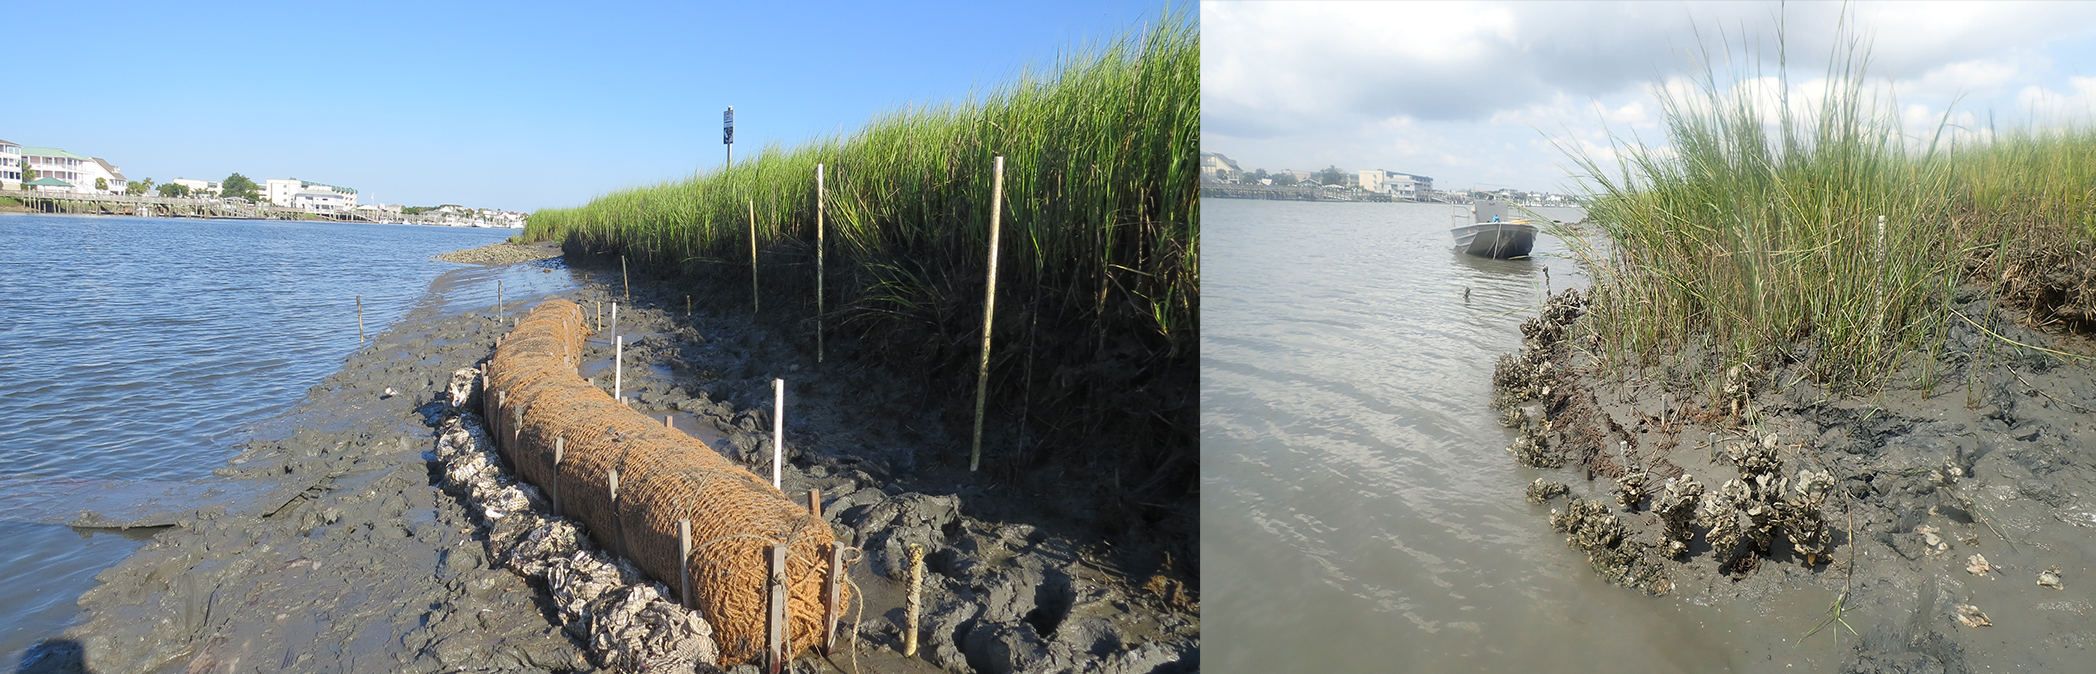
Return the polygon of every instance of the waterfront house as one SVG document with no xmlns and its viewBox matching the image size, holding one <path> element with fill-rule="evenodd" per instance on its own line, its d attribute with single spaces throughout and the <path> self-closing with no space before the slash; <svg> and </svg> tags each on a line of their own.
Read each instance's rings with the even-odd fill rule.
<svg viewBox="0 0 2096 674">
<path fill-rule="evenodd" d="M 182 178 L 177 178 L 168 182 L 172 184 L 181 185 L 188 188 L 191 195 L 198 196 L 215 195 L 221 191 L 221 182 Z"/>
<path fill-rule="evenodd" d="M 357 193 L 355 189 L 290 178 L 286 179 L 268 179 L 264 181 L 264 197 L 276 206 L 313 211 L 321 209 L 332 211 L 354 208 L 357 204 Z"/>
<path fill-rule="evenodd" d="M 22 181 L 20 145 L 0 139 L 0 188 L 11 189 L 19 189 Z"/>
<path fill-rule="evenodd" d="M 38 177 L 48 177 L 67 184 L 64 189 L 51 189 L 56 186 L 46 183 L 36 183 L 40 191 L 92 192 L 92 178 L 87 179 L 88 189 L 80 189 L 84 172 L 82 165 L 93 162 L 90 158 L 76 155 L 58 148 L 22 147 L 20 151 L 21 161 L 27 169 L 35 171 Z"/>
<path fill-rule="evenodd" d="M 81 164 L 83 179 L 82 184 L 86 189 L 81 191 L 120 194 L 124 191 L 127 181 L 119 168 L 98 157 L 91 157 L 89 162 Z M 96 189 L 98 178 L 101 182 L 99 191 Z"/>
<path fill-rule="evenodd" d="M 1219 153 L 1202 153 L 1201 158 L 1201 166 L 1202 176 L 1210 182 L 1223 183 L 1230 183 L 1237 182 L 1243 173 L 1237 162 Z"/>
</svg>

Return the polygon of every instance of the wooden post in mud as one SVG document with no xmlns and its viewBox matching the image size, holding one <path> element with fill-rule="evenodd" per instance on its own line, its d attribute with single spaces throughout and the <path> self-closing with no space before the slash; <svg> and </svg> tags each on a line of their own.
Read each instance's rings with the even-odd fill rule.
<svg viewBox="0 0 2096 674">
<path fill-rule="evenodd" d="M 787 625 L 786 548 L 782 545 L 774 545 L 769 547 L 768 616 L 768 669 L 773 674 L 780 672 L 786 663 Z"/>
<path fill-rule="evenodd" d="M 752 283 L 752 299 L 753 315 L 759 311 L 758 279 L 757 249 L 756 226 L 754 215 L 754 199 L 749 199 L 749 223 Z"/>
<path fill-rule="evenodd" d="M 619 515 L 619 472 L 615 467 L 608 470 L 608 484 L 616 552 L 621 558 L 626 556 L 626 547 L 622 519 Z"/>
<path fill-rule="evenodd" d="M 905 658 L 914 657 L 918 650 L 918 634 L 921 621 L 921 589 L 924 568 L 923 563 L 924 550 L 922 546 L 912 543 L 908 549 L 910 564 L 908 578 L 908 593 L 906 597 L 903 654 Z"/>
<path fill-rule="evenodd" d="M 665 417 L 665 427 L 673 429 L 674 427 L 673 423 L 673 419 L 671 416 L 666 414 Z"/>
<path fill-rule="evenodd" d="M 679 559 L 680 591 L 681 603 L 687 609 L 694 607 L 691 589 L 691 575 L 689 569 L 689 565 L 691 557 L 691 521 L 687 518 L 679 521 L 678 529 L 680 554 Z"/>
<path fill-rule="evenodd" d="M 782 455 L 784 382 L 782 378 L 775 378 L 774 382 L 775 398 L 775 410 L 773 478 L 774 489 L 779 489 L 781 485 L 781 471 Z"/>
<path fill-rule="evenodd" d="M 499 315 L 503 313 L 503 292 L 502 281 L 498 278 L 496 313 Z"/>
<path fill-rule="evenodd" d="M 691 297 L 688 293 L 686 297 L 687 303 L 687 317 L 690 317 L 691 313 Z"/>
<path fill-rule="evenodd" d="M 816 326 L 817 363 L 823 362 L 823 326 L 824 244 L 824 187 L 823 164 L 818 163 L 816 172 L 817 186 L 817 205 L 816 240 L 817 266 L 816 303 L 817 307 Z"/>
<path fill-rule="evenodd" d="M 842 612 L 842 594 L 845 546 L 838 542 L 832 542 L 828 573 L 825 578 L 825 600 L 824 643 L 823 652 L 825 656 L 834 654 L 836 627 Z"/>
<path fill-rule="evenodd" d="M 622 253 L 621 258 L 622 281 L 624 286 L 624 298 L 630 300 L 630 275 L 628 274 L 626 257 Z"/>
<path fill-rule="evenodd" d="M 820 489 L 810 489 L 808 495 L 810 512 L 816 518 L 821 518 Z"/>
<path fill-rule="evenodd" d="M 361 295 L 356 295 L 356 309 L 359 343 L 361 347 L 365 342 L 365 336 L 363 324 L 361 305 Z"/>
<path fill-rule="evenodd" d="M 549 489 L 553 512 L 554 516 L 561 516 L 563 512 L 559 477 L 561 464 L 563 463 L 565 451 L 564 442 L 564 435 L 556 437 L 553 458 L 553 474 L 549 480 L 550 489 Z"/>
<path fill-rule="evenodd" d="M 993 316 L 996 284 L 1002 193 L 1002 171 L 1005 157 L 999 156 L 994 157 L 993 196 L 991 207 L 986 294 L 973 435 L 970 464 L 970 471 L 974 473 L 979 467 L 986 402 L 987 382 L 991 343 L 991 328 Z"/>
<path fill-rule="evenodd" d="M 623 337 L 618 335 L 615 339 L 615 379 L 614 398 L 623 404 L 622 391 L 622 367 Z"/>
</svg>

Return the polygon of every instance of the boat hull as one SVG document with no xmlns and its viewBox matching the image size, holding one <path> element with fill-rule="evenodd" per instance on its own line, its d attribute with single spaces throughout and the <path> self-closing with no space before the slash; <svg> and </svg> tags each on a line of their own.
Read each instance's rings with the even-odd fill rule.
<svg viewBox="0 0 2096 674">
<path fill-rule="evenodd" d="M 1537 231 L 1535 226 L 1527 223 L 1502 221 L 1480 223 L 1454 228 L 1453 233 L 1457 247 L 1466 253 L 1475 256 L 1502 259 L 1524 257 L 1531 252 Z"/>
</svg>

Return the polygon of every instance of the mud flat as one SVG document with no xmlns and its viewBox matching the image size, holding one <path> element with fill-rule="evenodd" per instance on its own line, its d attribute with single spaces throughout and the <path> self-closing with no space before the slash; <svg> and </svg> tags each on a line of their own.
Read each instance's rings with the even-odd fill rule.
<svg viewBox="0 0 2096 674">
<path fill-rule="evenodd" d="M 445 315 L 412 314 L 353 356 L 282 417 L 265 424 L 246 448 L 216 473 L 260 497 L 151 519 L 174 519 L 141 551 L 97 577 L 100 584 L 81 598 L 85 623 L 32 649 L 21 670 L 114 672 L 275 670 L 288 671 L 575 671 L 648 669 L 617 655 L 602 619 L 578 619 L 538 582 L 509 568 L 488 514 L 459 489 L 447 490 L 436 438 L 440 425 L 457 431 L 459 416 L 446 397 L 453 373 L 485 359 L 512 317 L 485 312 Z M 827 659 L 805 654 L 796 667 L 875 671 L 1040 672 L 1172 672 L 1198 669 L 1199 605 L 1172 574 L 1137 575 L 1121 569 L 1116 550 L 1069 534 L 1050 517 L 1038 524 L 1011 518 L 979 519 L 980 512 L 1024 512 L 1024 498 L 957 484 L 918 469 L 918 458 L 952 450 L 952 439 L 916 429 L 907 407 L 910 391 L 885 388 L 883 372 L 824 374 L 796 346 L 737 316 L 684 311 L 673 290 L 635 288 L 637 306 L 620 306 L 619 333 L 626 336 L 624 390 L 636 408 L 669 419 L 730 457 L 755 465 L 770 461 L 770 378 L 783 375 L 789 382 L 784 490 L 791 495 L 821 489 L 824 515 L 840 538 L 866 551 L 852 576 L 868 601 L 846 614 L 846 646 Z M 926 549 L 921 649 L 914 659 L 900 656 L 907 550 L 913 543 Z M 589 342 L 582 375 L 610 389 L 613 346 L 607 332 Z M 593 284 L 563 296 L 588 306 L 610 303 L 612 288 Z M 85 525 L 121 527 L 135 522 L 89 514 Z M 609 605 L 591 604 L 582 614 L 609 616 Z"/>
<path fill-rule="evenodd" d="M 1540 470 L 1528 498 L 1605 579 L 1652 594 L 1678 595 L 1699 603 L 1747 608 L 1790 589 L 1824 592 L 1827 613 L 1797 617 L 1800 633 L 1835 630 L 1850 672 L 1959 672 L 1993 668 L 2064 671 L 2086 668 L 2096 628 L 2096 438 L 2096 358 L 2096 345 L 2084 333 L 2026 328 L 2028 313 L 1996 304 L 1976 289 L 1956 297 L 1954 322 L 1938 354 L 1911 354 L 1883 393 L 1869 397 L 1839 396 L 1810 382 L 1800 353 L 1765 372 L 1710 367 L 1686 352 L 1633 372 L 1599 375 L 1589 355 L 1596 344 L 1573 330 L 1585 300 L 1574 290 L 1558 295 L 1524 329 L 1524 349 L 1502 359 L 1494 379 L 1504 422 L 1519 432 L 1509 451 L 1516 461 Z"/>
<path fill-rule="evenodd" d="M 558 242 L 539 242 L 528 244 L 512 244 L 505 241 L 480 247 L 451 252 L 435 256 L 437 260 L 466 264 L 491 265 L 504 265 L 560 257 L 562 253 Z"/>
</svg>

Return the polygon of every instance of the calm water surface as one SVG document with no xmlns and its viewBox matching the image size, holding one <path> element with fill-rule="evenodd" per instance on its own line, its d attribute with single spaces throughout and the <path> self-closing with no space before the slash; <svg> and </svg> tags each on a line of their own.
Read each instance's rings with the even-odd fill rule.
<svg viewBox="0 0 2096 674">
<path fill-rule="evenodd" d="M 1796 643 L 1832 597 L 1799 592 L 1747 609 L 1700 606 L 1673 598 L 1651 598 L 1603 583 L 1546 523 L 1546 508 L 1525 503 L 1523 487 L 1541 473 L 1515 465 L 1503 449 L 1513 440 L 1489 407 L 1491 370 L 1496 356 L 1519 348 L 1519 326 L 1549 287 L 1585 284 L 1556 238 L 1540 237 L 1535 261 L 1486 261 L 1453 253 L 1450 205 L 1208 200 L 1204 201 L 1202 349 L 1202 564 L 1205 665 L 1216 672 L 1507 672 L 1822 671 L 1832 666 L 1835 647 L 1824 633 L 1802 647 Z M 1577 210 L 1543 209 L 1545 216 L 1577 220 Z"/>
<path fill-rule="evenodd" d="M 77 614 L 76 600 L 97 574 L 139 547 L 153 532 L 116 533 L 64 527 L 80 494 L 194 493 L 211 485 L 210 472 L 232 455 L 257 422 L 287 409 L 357 349 L 356 297 L 362 295 L 364 330 L 375 335 L 411 311 L 454 312 L 493 304 L 496 279 L 504 279 L 510 299 L 567 281 L 569 274 L 465 266 L 431 260 L 433 254 L 493 243 L 514 230 L 348 224 L 0 214 L 0 420 L 0 447 L 6 448 L 0 467 L 0 633 L 0 667 L 11 669 L 32 641 L 57 635 Z"/>
</svg>

